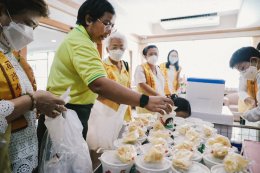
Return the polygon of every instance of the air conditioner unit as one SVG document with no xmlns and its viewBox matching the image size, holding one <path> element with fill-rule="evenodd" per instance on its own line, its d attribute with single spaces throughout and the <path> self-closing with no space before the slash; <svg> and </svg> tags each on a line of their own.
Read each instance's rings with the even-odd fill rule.
<svg viewBox="0 0 260 173">
<path fill-rule="evenodd" d="M 169 29 L 180 29 L 189 28 L 202 27 L 211 26 L 215 26 L 219 25 L 220 21 L 219 20 L 220 18 L 217 13 L 210 13 L 206 14 L 203 14 L 190 16 L 186 16 L 173 18 L 161 19 L 161 21 L 160 23 L 162 27 L 163 28 L 168 30 Z"/>
</svg>

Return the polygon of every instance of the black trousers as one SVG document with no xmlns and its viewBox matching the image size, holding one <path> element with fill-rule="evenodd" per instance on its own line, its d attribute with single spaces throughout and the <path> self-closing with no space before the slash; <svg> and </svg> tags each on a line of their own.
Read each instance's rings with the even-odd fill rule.
<svg viewBox="0 0 260 173">
<path fill-rule="evenodd" d="M 77 114 L 83 126 L 83 129 L 82 134 L 84 139 L 86 139 L 87 132 L 88 128 L 88 121 L 91 110 L 91 109 L 93 106 L 93 104 L 82 105 L 74 104 L 65 104 L 66 108 L 74 110 Z M 37 132 L 38 144 L 38 149 L 39 153 L 38 155 L 39 161 L 41 160 L 40 155 L 41 146 L 42 142 L 45 132 L 47 129 L 44 123 L 45 119 L 45 115 L 41 114 L 38 120 Z"/>
</svg>

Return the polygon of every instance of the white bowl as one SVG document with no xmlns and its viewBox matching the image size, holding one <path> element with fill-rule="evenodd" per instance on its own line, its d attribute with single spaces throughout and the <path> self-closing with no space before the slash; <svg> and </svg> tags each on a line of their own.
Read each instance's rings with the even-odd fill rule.
<svg viewBox="0 0 260 173">
<path fill-rule="evenodd" d="M 202 159 L 202 155 L 199 151 L 195 151 L 193 155 L 192 160 L 196 162 L 200 162 Z"/>
<path fill-rule="evenodd" d="M 116 149 L 117 148 L 118 148 L 123 145 L 126 145 L 126 143 L 124 143 L 122 138 L 118 138 L 120 139 L 116 139 L 113 143 Z M 137 141 L 137 142 L 133 144 L 128 144 L 130 145 L 134 145 L 136 147 L 140 146 L 140 144 L 138 140 Z"/>
<path fill-rule="evenodd" d="M 189 122 L 193 124 L 198 124 L 203 122 L 203 120 L 199 118 L 189 117 L 185 119 L 187 123 L 188 122 Z"/>
<path fill-rule="evenodd" d="M 218 165 L 216 165 L 211 168 L 211 173 L 227 173 L 224 168 L 224 165 L 222 164 Z"/>
<path fill-rule="evenodd" d="M 212 157 L 214 156 L 210 153 L 206 153 L 204 154 L 203 155 L 203 160 L 205 164 L 208 168 L 211 168 L 213 166 L 218 165 L 223 163 L 223 160 Z"/>
<path fill-rule="evenodd" d="M 99 158 L 102 164 L 103 173 L 105 173 L 109 171 L 115 173 L 119 173 L 124 172 L 129 173 L 133 165 L 133 163 L 128 163 L 130 164 L 123 163 L 118 159 L 116 155 L 116 151 L 112 150 L 114 151 L 107 151 L 102 154 L 100 158 Z"/>
<path fill-rule="evenodd" d="M 181 117 L 175 117 L 173 121 L 174 124 L 179 125 L 184 124 L 185 123 L 185 119 Z"/>
<path fill-rule="evenodd" d="M 226 171 L 223 164 L 219 164 L 221 165 L 216 165 L 211 168 L 211 173 L 229 173 L 227 172 Z M 247 171 L 238 171 L 240 172 L 235 172 L 238 173 L 250 173 Z"/>
<path fill-rule="evenodd" d="M 164 158 L 161 163 L 152 164 L 148 163 L 145 163 L 144 161 L 144 157 L 142 156 L 137 156 L 136 160 L 135 158 L 135 163 L 137 171 L 141 172 L 142 173 L 168 173 L 171 167 L 171 163 L 168 159 Z"/>
<path fill-rule="evenodd" d="M 210 173 L 210 172 L 209 168 L 208 168 L 202 164 L 197 162 L 193 162 L 193 163 L 190 168 L 189 170 L 185 171 L 179 171 L 173 167 L 172 168 L 173 173 Z"/>
<path fill-rule="evenodd" d="M 194 151 L 194 153 L 191 159 L 192 159 L 192 161 L 196 162 L 200 162 L 202 159 L 202 154 L 198 151 Z M 168 160 L 172 161 L 172 156 L 168 156 L 167 159 L 170 159 Z M 174 154 L 174 150 L 172 154 L 173 156 Z"/>
<path fill-rule="evenodd" d="M 141 154 L 143 155 L 147 153 L 153 145 L 150 143 L 148 143 L 140 146 Z M 171 155 L 171 148 L 167 147 L 168 148 L 166 154 L 165 152 L 164 156 L 167 157 Z"/>
</svg>

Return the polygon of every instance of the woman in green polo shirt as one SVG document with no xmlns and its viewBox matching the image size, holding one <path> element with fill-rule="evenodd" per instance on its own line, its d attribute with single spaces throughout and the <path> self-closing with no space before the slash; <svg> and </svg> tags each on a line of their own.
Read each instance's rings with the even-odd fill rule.
<svg viewBox="0 0 260 173">
<path fill-rule="evenodd" d="M 87 128 L 87 123 L 92 106 L 98 95 L 119 103 L 135 106 L 139 106 L 144 107 L 150 111 L 163 113 L 165 111 L 170 113 L 173 102 L 169 99 L 165 97 L 155 96 L 145 96 L 131 90 L 111 80 L 106 77 L 106 72 L 103 66 L 100 55 L 95 44 L 100 43 L 112 32 L 114 25 L 114 19 L 115 11 L 111 4 L 106 0 L 86 0 L 81 6 L 78 12 L 77 21 L 77 25 L 67 36 L 60 46 L 57 51 L 52 65 L 48 82 L 47 90 L 56 95 L 60 95 L 65 92 L 68 87 L 71 87 L 71 91 L 70 95 L 71 99 L 69 103 L 65 106 L 76 111 L 83 126 L 83 137 L 86 138 Z M 41 124 L 43 124 L 44 118 L 43 115 L 39 122 L 38 135 L 41 136 Z"/>
</svg>

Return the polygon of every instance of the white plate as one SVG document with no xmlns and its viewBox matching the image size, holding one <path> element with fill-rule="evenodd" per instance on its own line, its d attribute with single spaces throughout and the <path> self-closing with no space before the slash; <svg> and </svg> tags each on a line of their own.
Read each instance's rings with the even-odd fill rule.
<svg viewBox="0 0 260 173">
<path fill-rule="evenodd" d="M 180 171 L 176 170 L 173 166 L 172 169 L 173 173 L 210 173 L 210 171 L 207 167 L 202 164 L 197 162 L 193 162 L 193 163 L 189 170 L 187 171 Z"/>
</svg>

